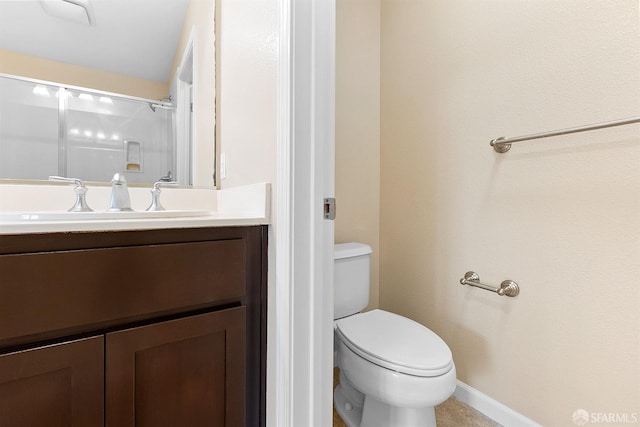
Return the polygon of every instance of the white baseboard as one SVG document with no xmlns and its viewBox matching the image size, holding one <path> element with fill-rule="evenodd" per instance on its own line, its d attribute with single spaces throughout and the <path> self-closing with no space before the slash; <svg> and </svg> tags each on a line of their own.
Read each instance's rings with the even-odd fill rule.
<svg viewBox="0 0 640 427">
<path fill-rule="evenodd" d="M 470 386 L 458 380 L 454 395 L 457 399 L 480 412 L 503 426 L 514 427 L 540 427 L 539 424 Z"/>
</svg>

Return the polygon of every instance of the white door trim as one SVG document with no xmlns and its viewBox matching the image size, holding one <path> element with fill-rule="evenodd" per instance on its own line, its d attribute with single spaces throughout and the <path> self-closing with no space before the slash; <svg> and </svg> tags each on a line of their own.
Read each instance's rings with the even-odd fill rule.
<svg viewBox="0 0 640 427">
<path fill-rule="evenodd" d="M 267 418 L 269 427 L 285 427 L 292 426 L 291 421 L 293 408 L 292 401 L 292 339 L 291 335 L 292 321 L 291 317 L 293 284 L 292 273 L 293 256 L 292 239 L 293 232 L 292 159 L 293 146 L 291 124 L 292 120 L 291 81 L 291 33 L 291 0 L 279 0 L 279 52 L 278 75 L 278 115 L 276 153 L 276 173 L 274 221 L 272 225 L 273 238 L 275 250 L 270 249 L 270 256 L 275 254 L 275 301 L 270 305 L 274 327 L 270 329 L 275 346 L 268 363 L 268 380 L 273 386 L 273 395 L 267 395 Z"/>
<path fill-rule="evenodd" d="M 323 220 L 323 198 L 334 196 L 334 128 L 335 0 L 280 0 L 280 44 L 278 108 L 278 127 L 275 220 L 273 227 L 275 246 L 275 301 L 272 307 L 275 311 L 275 351 L 271 375 L 274 381 L 273 414 L 267 415 L 274 427 L 330 426 L 332 421 L 333 315 L 333 221 Z"/>
</svg>

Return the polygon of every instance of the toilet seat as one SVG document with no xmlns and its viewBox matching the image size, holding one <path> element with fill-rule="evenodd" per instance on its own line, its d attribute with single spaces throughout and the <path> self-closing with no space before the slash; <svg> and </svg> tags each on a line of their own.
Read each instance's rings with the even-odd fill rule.
<svg viewBox="0 0 640 427">
<path fill-rule="evenodd" d="M 425 377 L 433 377 L 442 375 L 450 371 L 453 366 L 453 361 L 451 351 L 443 340 L 428 328 L 414 321 L 399 315 L 381 310 L 373 310 L 337 320 L 335 324 L 336 332 L 346 346 L 361 357 L 375 364 L 391 370 L 410 375 Z"/>
</svg>

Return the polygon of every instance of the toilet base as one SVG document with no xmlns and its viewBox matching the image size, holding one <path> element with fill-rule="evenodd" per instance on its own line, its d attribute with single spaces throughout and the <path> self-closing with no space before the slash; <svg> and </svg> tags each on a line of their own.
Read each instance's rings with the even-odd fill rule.
<svg viewBox="0 0 640 427">
<path fill-rule="evenodd" d="M 346 382 L 341 382 L 334 391 L 334 408 L 348 427 L 436 427 L 435 407 L 410 408 L 400 407 L 393 407 L 361 393 L 356 390 Z"/>
<path fill-rule="evenodd" d="M 360 427 L 362 416 L 362 406 L 355 406 L 354 403 L 347 398 L 344 387 L 339 384 L 334 391 L 334 407 L 336 411 L 347 426 L 348 427 Z"/>
<path fill-rule="evenodd" d="M 391 426 L 398 427 L 436 427 L 435 409 L 432 407 L 412 408 L 398 407 L 393 407 L 368 396 L 366 396 L 363 411 L 362 421 L 359 427 L 387 427 Z"/>
</svg>

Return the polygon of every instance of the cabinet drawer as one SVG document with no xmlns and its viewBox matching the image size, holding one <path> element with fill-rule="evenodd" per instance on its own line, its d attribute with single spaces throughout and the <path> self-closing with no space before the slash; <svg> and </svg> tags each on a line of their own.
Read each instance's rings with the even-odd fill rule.
<svg viewBox="0 0 640 427">
<path fill-rule="evenodd" d="M 24 341 L 17 337 L 55 337 L 55 331 L 81 332 L 97 326 L 111 326 L 127 321 L 147 319 L 162 314 L 211 305 L 217 301 L 226 302 L 237 300 L 245 294 L 246 270 L 245 242 L 241 239 L 110 248 L 0 256 L 0 347 Z"/>
</svg>

